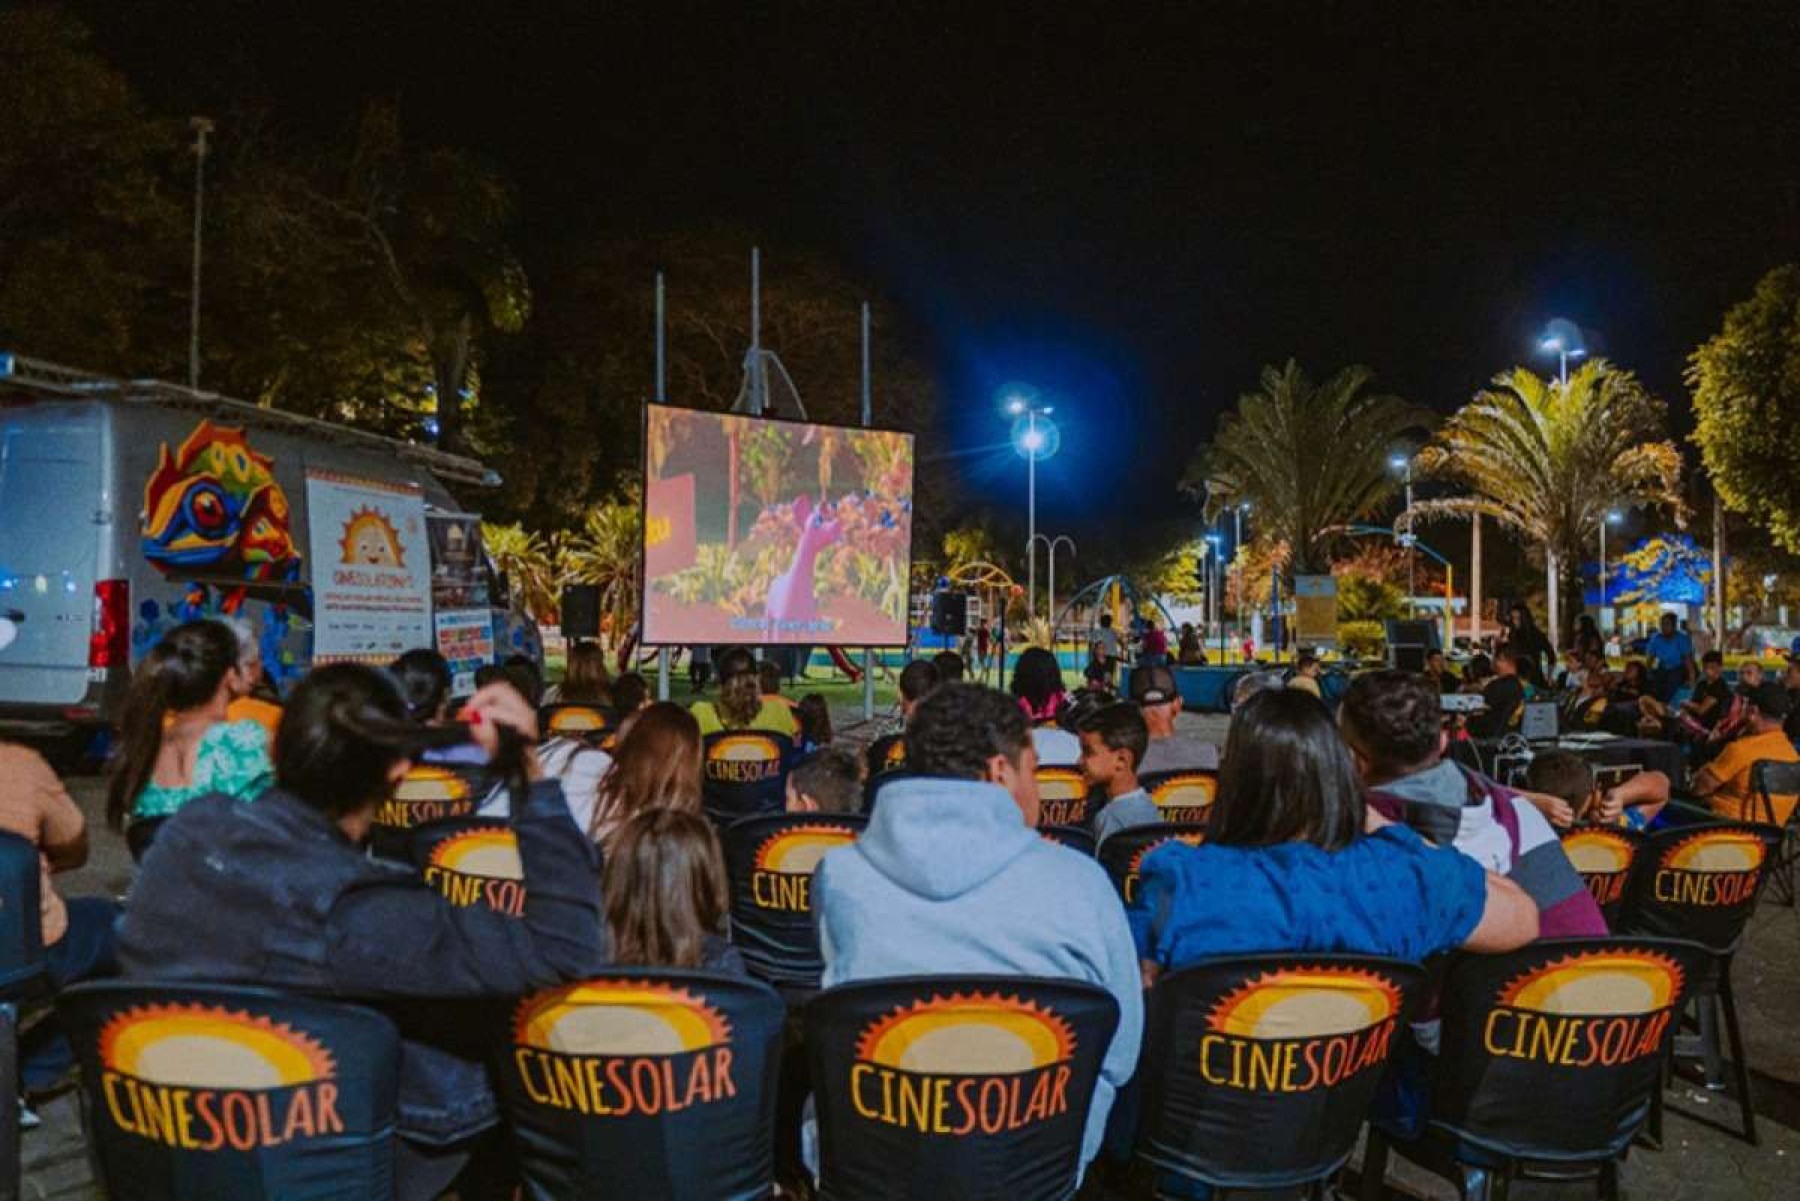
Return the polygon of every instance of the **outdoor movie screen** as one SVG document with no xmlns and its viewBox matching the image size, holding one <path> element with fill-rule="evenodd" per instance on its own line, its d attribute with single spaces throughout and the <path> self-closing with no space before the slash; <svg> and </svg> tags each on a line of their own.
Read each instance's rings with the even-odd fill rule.
<svg viewBox="0 0 1800 1201">
<path fill-rule="evenodd" d="M 646 410 L 643 642 L 648 645 L 737 643 L 887 646 L 905 645 L 910 567 L 914 441 L 912 435 L 697 411 L 653 403 Z"/>
</svg>

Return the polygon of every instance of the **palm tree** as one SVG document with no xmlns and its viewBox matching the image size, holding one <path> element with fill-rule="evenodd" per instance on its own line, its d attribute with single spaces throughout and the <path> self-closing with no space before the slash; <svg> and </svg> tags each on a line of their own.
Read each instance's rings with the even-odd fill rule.
<svg viewBox="0 0 1800 1201">
<path fill-rule="evenodd" d="M 1536 550 L 1546 563 L 1550 633 L 1553 641 L 1562 635 L 1558 587 L 1572 579 L 1585 548 L 1593 544 L 1606 513 L 1618 504 L 1666 506 L 1680 523 L 1686 516 L 1680 494 L 1681 455 L 1673 442 L 1661 439 L 1666 411 L 1664 403 L 1649 394 L 1633 374 L 1598 358 L 1585 363 L 1563 383 L 1521 367 L 1502 373 L 1448 420 L 1418 459 L 1422 472 L 1462 484 L 1469 495 L 1415 504 L 1416 515 L 1490 516 Z"/>
<path fill-rule="evenodd" d="M 1236 410 L 1223 416 L 1213 442 L 1198 449 L 1183 479 L 1183 490 L 1207 496 L 1208 514 L 1248 500 L 1257 516 L 1259 538 L 1291 547 L 1290 566 L 1295 574 L 1315 573 L 1324 566 L 1330 546 L 1345 526 L 1371 515 L 1398 487 L 1387 462 L 1395 445 L 1412 441 L 1429 425 L 1429 416 L 1397 397 L 1364 392 L 1374 373 L 1362 366 L 1350 366 L 1316 384 L 1292 358 L 1283 367 L 1265 366 L 1258 391 L 1241 395 Z"/>
</svg>

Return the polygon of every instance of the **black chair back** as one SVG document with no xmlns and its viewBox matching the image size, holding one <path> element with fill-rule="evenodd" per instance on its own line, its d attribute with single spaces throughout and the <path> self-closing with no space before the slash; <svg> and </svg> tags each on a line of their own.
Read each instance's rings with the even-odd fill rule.
<svg viewBox="0 0 1800 1201">
<path fill-rule="evenodd" d="M 816 988 L 823 968 L 811 906 L 812 873 L 825 852 L 852 844 L 868 821 L 863 816 L 799 813 L 747 818 L 726 827 L 721 839 L 731 886 L 731 938 L 750 970 L 760 978 L 781 985 Z"/>
<path fill-rule="evenodd" d="M 1090 857 L 1095 854 L 1096 846 L 1093 834 L 1085 827 L 1077 826 L 1047 826 L 1040 828 L 1039 833 L 1044 838 Z"/>
<path fill-rule="evenodd" d="M 164 823 L 168 820 L 168 815 L 134 819 L 126 825 L 124 833 L 130 855 L 135 863 L 141 863 Z"/>
<path fill-rule="evenodd" d="M 1431 1124 L 1493 1154 L 1534 1161 L 1605 1161 L 1621 1155 L 1643 1126 L 1690 983 L 1704 970 L 1709 955 L 1695 944 L 1675 940 L 1617 937 L 1540 942 L 1503 956 L 1456 955 L 1441 985 L 1442 1048 L 1433 1065 Z"/>
<path fill-rule="evenodd" d="M 703 739 L 703 801 L 708 814 L 722 825 L 753 816 L 782 813 L 785 807 L 786 776 L 795 754 L 793 741 L 784 735 L 762 731 L 740 730 L 710 734 Z"/>
<path fill-rule="evenodd" d="M 592 746 L 602 747 L 616 730 L 618 723 L 612 714 L 600 706 L 580 703 L 560 703 L 542 706 L 539 711 L 539 725 L 543 738 L 563 737 L 581 740 Z"/>
<path fill-rule="evenodd" d="M 1163 821 L 1173 823 L 1204 823 L 1208 818 L 1217 793 L 1217 779 L 1214 773 L 1198 770 L 1178 770 L 1163 772 L 1147 773 L 1138 780 L 1157 807 Z"/>
<path fill-rule="evenodd" d="M 1641 832 L 1617 826 L 1583 824 L 1574 826 L 1561 833 L 1561 844 L 1571 863 L 1584 881 L 1599 907 L 1609 930 L 1617 928 L 1632 867 L 1646 838 Z"/>
<path fill-rule="evenodd" d="M 1035 772 L 1040 798 L 1039 828 L 1066 825 L 1088 825 L 1097 807 L 1093 803 L 1092 791 L 1080 769 L 1065 767 L 1041 767 Z"/>
<path fill-rule="evenodd" d="M 1097 853 L 1098 860 L 1126 904 L 1130 904 L 1135 898 L 1141 863 L 1149 852 L 1172 840 L 1177 840 L 1188 845 L 1199 845 L 1204 839 L 1206 827 L 1203 823 L 1157 823 L 1127 828 L 1116 832 L 1101 841 Z"/>
<path fill-rule="evenodd" d="M 516 835 L 507 820 L 486 818 L 456 818 L 426 824 L 411 831 L 409 855 L 426 882 L 457 907 L 478 907 L 513 918 L 522 918 L 526 894 L 523 869 Z"/>
<path fill-rule="evenodd" d="M 1779 845 L 1782 832 L 1769 825 L 1720 822 L 1668 828 L 1650 835 L 1639 851 L 1620 918 L 1620 932 L 1690 940 L 1720 955 L 1734 950 L 1756 902 L 1758 891 Z"/>
<path fill-rule="evenodd" d="M 498 1071 L 499 1092 L 514 1134 L 526 1196 L 536 1201 L 579 1197 L 591 1201 L 757 1201 L 772 1196 L 774 1119 L 779 1045 L 785 1014 L 781 999 L 768 986 L 712 973 L 635 968 L 540 992 L 517 1003 Z"/>
<path fill-rule="evenodd" d="M 80 1064 L 89 1153 L 111 1201 L 192 1201 L 230 1198 L 234 1201 L 390 1201 L 393 1196 L 400 1039 L 387 1017 L 359 1007 L 254 988 L 97 983 L 76 986 L 59 996 L 58 1009 Z"/>
<path fill-rule="evenodd" d="M 448 765 L 416 763 L 404 777 L 393 796 L 377 805 L 369 841 L 376 855 L 403 862 L 408 860 L 412 830 L 429 822 L 471 816 L 497 783 L 485 765 Z"/>
<path fill-rule="evenodd" d="M 40 857 L 36 846 L 26 838 L 10 833 L 0 833 L 0 1001 L 22 1000 L 43 983 L 46 969 L 42 938 Z"/>
<path fill-rule="evenodd" d="M 1074 981 L 1014 977 L 940 976 L 884 979 L 829 988 L 808 1004 L 805 1020 L 820 1139 L 820 1201 L 988 1201 L 1064 1201 L 1074 1195 L 1089 1105 L 1119 1014 L 1115 998 L 1097 986 Z"/>
<path fill-rule="evenodd" d="M 1800 808 L 1792 809 L 1786 816 L 1777 813 L 1774 798 L 1800 796 L 1800 763 L 1789 763 L 1771 760 L 1763 760 L 1752 764 L 1751 785 L 1754 801 L 1757 807 L 1757 820 L 1778 826 L 1785 825 Z"/>
<path fill-rule="evenodd" d="M 1424 972 L 1415 966 L 1375 957 L 1293 953 L 1236 957 L 1201 962 L 1165 976 L 1152 990 L 1147 1027 L 1145 1108 L 1138 1149 L 1153 1164 L 1219 1188 L 1260 1189 L 1295 1188 L 1335 1174 L 1352 1152 L 1397 1035 L 1426 985 Z"/>
</svg>

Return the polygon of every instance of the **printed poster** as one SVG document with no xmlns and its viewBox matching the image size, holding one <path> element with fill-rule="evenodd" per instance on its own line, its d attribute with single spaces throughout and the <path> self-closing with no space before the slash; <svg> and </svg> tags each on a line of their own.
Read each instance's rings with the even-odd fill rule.
<svg viewBox="0 0 1800 1201">
<path fill-rule="evenodd" d="M 481 560 L 482 546 L 479 515 L 434 512 L 427 515 L 427 530 L 430 540 L 432 572 L 432 595 L 434 609 L 446 609 L 486 607 L 490 602 Z"/>
<path fill-rule="evenodd" d="M 475 691 L 475 673 L 482 667 L 493 662 L 495 658 L 492 614 L 487 608 L 471 610 L 439 611 L 435 617 L 437 650 L 448 660 L 452 674 L 452 696 L 467 696 Z"/>
<path fill-rule="evenodd" d="M 311 555 L 314 565 L 314 663 L 358 661 L 384 665 L 406 650 L 433 645 L 430 560 L 422 492 L 416 484 L 365 480 L 314 469 L 307 473 Z"/>
<path fill-rule="evenodd" d="M 1295 578 L 1295 618 L 1297 643 L 1321 646 L 1335 645 L 1337 638 L 1337 606 L 1335 577 L 1328 575 L 1306 575 Z"/>
</svg>

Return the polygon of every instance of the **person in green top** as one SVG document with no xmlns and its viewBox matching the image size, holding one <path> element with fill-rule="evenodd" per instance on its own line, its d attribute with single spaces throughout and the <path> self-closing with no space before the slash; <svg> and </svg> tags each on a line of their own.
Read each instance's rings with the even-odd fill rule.
<svg viewBox="0 0 1800 1201">
<path fill-rule="evenodd" d="M 226 712 L 234 695 L 243 690 L 237 638 L 231 628 L 217 621 L 199 620 L 175 627 L 154 647 L 136 669 L 122 719 L 118 751 L 113 764 L 107 803 L 108 819 L 119 829 L 136 820 L 166 817 L 200 795 L 219 793 L 251 801 L 273 782 L 266 730 L 254 720 L 228 721 Z"/>
<path fill-rule="evenodd" d="M 781 695 L 766 697 L 762 694 L 758 664 L 751 652 L 744 647 L 732 647 L 719 657 L 716 664 L 720 683 L 718 701 L 701 700 L 694 703 L 690 710 L 697 721 L 703 736 L 729 730 L 759 730 L 795 738 L 800 730 L 792 708 Z"/>
</svg>

